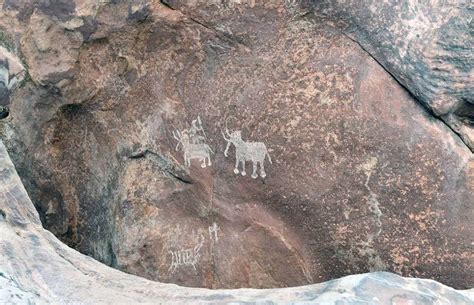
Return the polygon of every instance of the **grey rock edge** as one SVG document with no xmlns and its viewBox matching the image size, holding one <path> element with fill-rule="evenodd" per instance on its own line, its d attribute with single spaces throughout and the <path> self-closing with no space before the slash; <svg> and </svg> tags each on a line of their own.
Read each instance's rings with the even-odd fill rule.
<svg viewBox="0 0 474 305">
<path fill-rule="evenodd" d="M 289 303 L 310 304 L 474 304 L 474 291 L 458 291 L 432 280 L 405 278 L 386 272 L 378 272 L 347 276 L 339 279 L 318 284 L 299 287 L 261 290 L 253 289 L 223 290 L 212 290 L 197 288 L 186 288 L 175 285 L 155 282 L 124 273 L 106 266 L 66 246 L 50 233 L 42 228 L 38 215 L 22 184 L 2 142 L 0 140 L 0 303 L 5 304 L 173 304 L 179 303 L 206 304 L 250 303 L 255 304 Z"/>
</svg>

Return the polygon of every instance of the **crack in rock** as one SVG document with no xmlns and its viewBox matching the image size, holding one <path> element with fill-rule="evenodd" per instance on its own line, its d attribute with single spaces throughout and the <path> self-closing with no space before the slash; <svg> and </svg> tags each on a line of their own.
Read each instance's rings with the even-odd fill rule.
<svg viewBox="0 0 474 305">
<path fill-rule="evenodd" d="M 179 168 L 171 161 L 160 154 L 150 150 L 147 148 L 140 148 L 130 154 L 129 159 L 136 159 L 145 158 L 149 156 L 155 162 L 164 173 L 186 184 L 192 184 L 193 182 L 191 178 L 187 175 L 185 171 Z"/>
</svg>

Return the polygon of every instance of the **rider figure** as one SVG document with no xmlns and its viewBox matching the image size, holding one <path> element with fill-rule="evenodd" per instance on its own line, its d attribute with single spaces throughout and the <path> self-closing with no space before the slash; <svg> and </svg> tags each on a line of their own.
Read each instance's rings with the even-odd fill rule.
<svg viewBox="0 0 474 305">
<path fill-rule="evenodd" d="M 193 144 L 199 144 L 204 143 L 205 139 L 205 134 L 199 115 L 197 119 L 192 121 L 192 127 L 188 129 L 190 141 Z M 201 131 L 204 135 L 204 136 L 197 134 Z"/>
</svg>

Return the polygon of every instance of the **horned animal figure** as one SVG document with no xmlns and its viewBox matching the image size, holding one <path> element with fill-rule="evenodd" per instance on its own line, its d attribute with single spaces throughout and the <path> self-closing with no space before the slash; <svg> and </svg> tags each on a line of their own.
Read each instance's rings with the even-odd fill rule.
<svg viewBox="0 0 474 305">
<path fill-rule="evenodd" d="M 234 144 L 236 151 L 236 161 L 234 171 L 235 175 L 239 173 L 239 163 L 243 164 L 242 165 L 242 169 L 240 172 L 242 176 L 246 176 L 245 165 L 245 161 L 253 161 L 253 171 L 251 177 L 255 179 L 258 177 L 257 170 L 258 163 L 260 166 L 260 176 L 265 179 L 266 175 L 264 165 L 264 160 L 266 156 L 271 164 L 272 162 L 270 156 L 266 147 L 264 143 L 260 142 L 246 142 L 242 140 L 241 134 L 240 130 L 230 133 L 226 127 L 226 133 L 228 137 L 222 132 L 223 137 L 227 141 L 227 145 L 224 154 L 227 158 L 228 149 L 230 148 L 230 143 Z"/>
<path fill-rule="evenodd" d="M 201 162 L 201 167 L 204 168 L 206 167 L 206 158 L 208 162 L 207 165 L 210 166 L 212 165 L 210 155 L 213 152 L 209 145 L 202 143 L 192 143 L 191 138 L 185 130 L 181 133 L 178 129 L 175 134 L 173 131 L 173 136 L 178 142 L 176 149 L 177 152 L 181 144 L 182 145 L 184 153 L 185 166 L 191 166 L 191 159 L 199 159 Z"/>
</svg>

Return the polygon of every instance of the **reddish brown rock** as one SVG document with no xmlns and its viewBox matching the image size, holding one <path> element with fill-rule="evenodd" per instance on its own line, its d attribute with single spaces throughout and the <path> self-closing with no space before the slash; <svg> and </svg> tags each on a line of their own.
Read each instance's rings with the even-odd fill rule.
<svg viewBox="0 0 474 305">
<path fill-rule="evenodd" d="M 199 5 L 194 12 L 185 5 L 152 1 L 140 4 L 108 4 L 90 13 L 79 16 L 86 28 L 64 25 L 78 16 L 56 17 L 37 7 L 29 17 L 21 21 L 9 10 L 8 17 L 18 21 L 19 44 L 29 65 L 32 81 L 11 95 L 11 119 L 3 124 L 3 137 L 46 228 L 68 244 L 116 268 L 151 279 L 185 285 L 218 288 L 295 286 L 323 281 L 354 273 L 387 270 L 406 276 L 432 278 L 458 288 L 473 287 L 472 250 L 472 153 L 444 123 L 434 119 L 370 56 L 326 18 L 300 14 L 280 4 L 212 6 Z M 251 161 L 247 161 L 246 176 L 233 174 L 237 154 L 233 144 L 227 157 L 223 156 L 227 143 L 222 134 L 227 127 L 230 132 L 241 130 L 243 141 L 264 143 L 272 161 L 265 159 L 266 178 L 252 179 Z M 210 155 L 212 164 L 204 169 L 196 158 L 186 167 L 182 149 L 177 151 L 173 132 L 189 129 L 199 115 L 205 133 L 198 132 L 213 151 Z M 60 36 L 61 45 L 53 45 L 40 55 L 31 45 L 28 29 L 39 22 L 53 23 L 51 38 Z M 58 63 L 45 72 L 37 70 L 56 54 Z M 48 29 L 35 28 L 39 35 L 50 35 Z M 47 60 L 38 64 L 39 57 Z"/>
<path fill-rule="evenodd" d="M 472 49 L 472 9 L 468 1 L 432 1 L 426 2 L 410 1 L 344 0 L 311 2 L 312 13 L 334 20 L 335 26 L 355 40 L 410 92 L 429 112 L 440 119 L 463 139 L 464 143 L 474 152 L 474 102 L 473 98 L 474 82 L 472 75 L 474 56 Z"/>
</svg>

